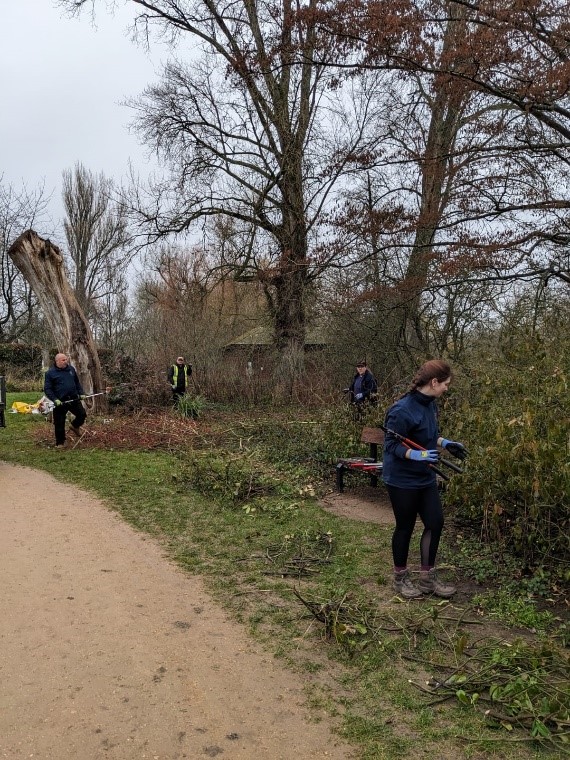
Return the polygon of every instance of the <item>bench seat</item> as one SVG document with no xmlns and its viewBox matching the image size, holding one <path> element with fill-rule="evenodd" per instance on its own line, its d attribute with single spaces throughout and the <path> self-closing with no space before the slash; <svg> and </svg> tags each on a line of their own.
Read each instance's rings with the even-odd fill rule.
<svg viewBox="0 0 570 760">
<path fill-rule="evenodd" d="M 356 457 L 339 459 L 336 466 L 336 488 L 339 493 L 342 493 L 344 489 L 344 476 L 346 472 L 357 472 L 369 475 L 370 479 L 370 485 L 374 487 L 378 486 L 378 477 L 381 475 L 383 466 L 381 461 L 378 461 L 378 446 L 384 443 L 384 432 L 379 428 L 366 427 L 362 429 L 361 439 L 361 443 L 369 444 L 370 450 L 370 457 Z"/>
</svg>

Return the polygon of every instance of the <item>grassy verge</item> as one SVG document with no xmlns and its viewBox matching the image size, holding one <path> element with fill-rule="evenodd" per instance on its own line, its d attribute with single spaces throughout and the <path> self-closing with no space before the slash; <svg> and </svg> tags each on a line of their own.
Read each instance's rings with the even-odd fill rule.
<svg viewBox="0 0 570 760">
<path fill-rule="evenodd" d="M 285 416 L 270 423 L 228 413 L 187 422 L 186 441 L 167 450 L 138 450 L 90 446 L 88 441 L 73 450 L 59 451 L 45 445 L 51 434 L 43 418 L 30 415 L 8 415 L 7 428 L 0 431 L 0 459 L 41 469 L 96 493 L 135 527 L 158 538 L 182 567 L 204 578 L 213 596 L 284 664 L 302 674 L 313 719 L 328 715 L 341 735 L 354 744 L 360 760 L 394 760 L 407 757 L 521 759 L 559 757 L 564 745 L 551 743 L 555 725 L 541 722 L 534 702 L 547 697 L 535 686 L 539 675 L 551 681 L 548 663 L 558 663 L 558 650 L 541 640 L 542 658 L 537 661 L 531 633 L 525 632 L 526 649 L 516 643 L 517 660 L 511 658 L 515 638 L 469 605 L 429 600 L 407 604 L 393 598 L 389 584 L 391 528 L 338 518 L 322 510 L 314 496 L 322 484 L 334 451 L 354 444 L 349 436 L 335 438 L 333 420 L 311 427 L 311 451 L 288 430 L 313 423 Z M 537 713 L 529 727 L 517 720 L 516 702 Z M 494 701 L 487 692 L 494 686 L 503 690 Z M 35 401 L 35 395 L 18 394 L 18 400 Z M 479 663 L 492 675 L 483 680 Z M 527 667 L 534 679 L 532 688 L 525 675 Z M 488 698 L 490 714 L 480 707 Z M 92 428 L 103 424 L 91 418 Z"/>
</svg>

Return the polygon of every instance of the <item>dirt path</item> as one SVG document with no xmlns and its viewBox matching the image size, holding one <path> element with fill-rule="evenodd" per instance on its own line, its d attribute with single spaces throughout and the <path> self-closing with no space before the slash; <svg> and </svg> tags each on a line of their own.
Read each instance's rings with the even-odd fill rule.
<svg viewBox="0 0 570 760">
<path fill-rule="evenodd" d="M 354 520 L 390 526 L 394 526 L 394 518 L 393 513 L 386 490 L 381 484 L 375 488 L 368 486 L 353 484 L 351 488 L 341 494 L 332 492 L 321 499 L 320 504 L 322 508 L 340 517 L 344 517 Z"/>
<path fill-rule="evenodd" d="M 208 597 L 198 579 L 183 573 L 164 558 L 159 545 L 132 530 L 95 498 L 44 473 L 0 462 L 0 646 L 0 758 L 47 760 L 169 760 L 218 757 L 222 760 L 308 760 L 314 758 L 346 759 L 352 752 L 332 735 L 326 723 L 309 722 L 303 707 L 302 681 L 261 650 Z"/>
</svg>

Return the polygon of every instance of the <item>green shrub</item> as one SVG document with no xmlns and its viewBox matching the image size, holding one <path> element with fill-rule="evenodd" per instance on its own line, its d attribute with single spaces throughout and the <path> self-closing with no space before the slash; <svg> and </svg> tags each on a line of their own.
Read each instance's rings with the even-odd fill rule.
<svg viewBox="0 0 570 760">
<path fill-rule="evenodd" d="M 38 398 L 43 394 L 43 378 L 38 373 L 38 376 L 32 376 L 10 370 L 5 376 L 6 390 L 10 393 L 22 393 L 33 392 L 38 394 Z"/>
<path fill-rule="evenodd" d="M 196 419 L 200 417 L 206 405 L 206 399 L 199 395 L 193 396 L 190 394 L 186 394 L 176 399 L 175 407 L 176 411 L 184 417 L 189 418 Z"/>
<path fill-rule="evenodd" d="M 211 451 L 191 452 L 186 460 L 183 470 L 183 477 L 191 487 L 206 495 L 214 497 L 222 506 L 230 506 L 243 504 L 249 500 L 278 493 L 280 484 L 268 474 L 265 469 L 229 451 L 219 451 L 214 457 Z"/>
<path fill-rule="evenodd" d="M 29 345 L 14 343 L 0 343 L 0 375 L 6 374 L 9 369 L 21 369 L 40 374 L 42 366 L 42 350 L 40 346 L 36 345 Z"/>
<path fill-rule="evenodd" d="M 363 425 L 354 423 L 347 410 L 342 408 L 330 410 L 317 409 L 301 412 L 292 408 L 293 416 L 285 414 L 280 416 L 273 413 L 251 422 L 243 432 L 244 436 L 262 450 L 264 458 L 282 470 L 287 470 L 290 479 L 302 480 L 327 477 L 340 457 L 368 454 L 368 449 L 359 442 Z"/>
<path fill-rule="evenodd" d="M 570 375 L 570 308 L 565 313 L 558 303 L 556 309 L 547 310 L 538 322 L 534 313 L 532 324 L 516 309 L 498 337 L 494 350 L 488 345 L 472 358 L 473 366 L 466 370 L 443 414 L 442 428 L 446 434 L 466 443 L 471 453 L 463 475 L 452 479 L 445 499 L 455 507 L 457 516 L 480 525 L 483 538 L 497 545 L 505 545 L 521 559 L 523 570 L 548 565 L 562 578 L 564 573 L 563 557 L 568 556 L 570 517 L 569 505 L 570 483 L 569 439 L 570 405 L 568 386 Z"/>
<path fill-rule="evenodd" d="M 5 377 L 7 392 L 29 392 L 41 391 L 43 385 L 42 362 L 41 346 L 17 344 L 0 344 L 0 375 Z"/>
</svg>

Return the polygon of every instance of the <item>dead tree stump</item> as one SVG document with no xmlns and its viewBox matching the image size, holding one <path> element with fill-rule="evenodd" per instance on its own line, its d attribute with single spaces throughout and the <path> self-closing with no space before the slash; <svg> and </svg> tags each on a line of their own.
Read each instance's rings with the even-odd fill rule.
<svg viewBox="0 0 570 760">
<path fill-rule="evenodd" d="M 58 351 L 69 355 L 72 363 L 75 367 L 86 395 L 103 389 L 101 367 L 97 351 L 89 324 L 66 277 L 63 257 L 59 248 L 47 239 L 43 239 L 34 230 L 27 230 L 19 236 L 9 248 L 8 254 L 20 272 L 30 285 L 40 304 L 43 313 L 52 331 Z"/>
</svg>

